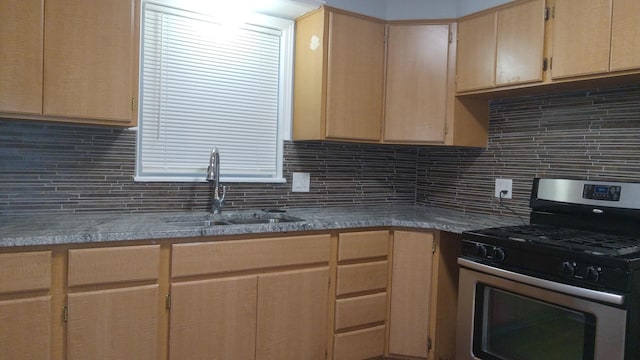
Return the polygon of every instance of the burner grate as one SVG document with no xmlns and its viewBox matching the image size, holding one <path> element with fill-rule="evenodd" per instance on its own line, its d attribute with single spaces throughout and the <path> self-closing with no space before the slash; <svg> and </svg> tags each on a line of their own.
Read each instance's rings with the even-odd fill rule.
<svg viewBox="0 0 640 360">
<path fill-rule="evenodd" d="M 499 238 L 505 238 L 516 241 L 542 244 L 589 253 L 597 255 L 622 256 L 640 251 L 640 240 L 628 237 L 594 232 L 575 229 L 542 225 L 526 225 L 524 226 L 504 227 L 488 229 L 481 231 L 482 234 Z"/>
</svg>

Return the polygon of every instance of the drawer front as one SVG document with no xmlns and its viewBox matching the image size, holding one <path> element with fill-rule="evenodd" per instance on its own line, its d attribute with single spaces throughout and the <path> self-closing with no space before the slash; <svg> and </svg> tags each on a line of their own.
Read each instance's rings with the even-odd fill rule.
<svg viewBox="0 0 640 360">
<path fill-rule="evenodd" d="M 387 256 L 389 247 L 389 231 L 366 231 L 368 232 L 344 233 L 339 235 L 338 261 Z"/>
<path fill-rule="evenodd" d="M 129 246 L 105 248 L 69 250 L 69 267 L 68 280 L 69 286 L 89 285 L 135 281 L 154 280 L 159 277 L 160 245 L 143 245 L 141 246 Z"/>
<path fill-rule="evenodd" d="M 337 276 L 336 295 L 338 296 L 351 293 L 355 293 L 364 291 L 381 290 L 386 289 L 388 281 L 388 261 L 380 261 L 376 262 L 348 265 L 338 265 Z"/>
<path fill-rule="evenodd" d="M 351 327 L 364 325 L 378 322 L 382 322 L 386 320 L 387 308 L 387 293 L 375 294 L 336 300 L 335 330 L 339 330 Z"/>
<path fill-rule="evenodd" d="M 41 251 L 39 252 L 13 253 L 9 254 L 0 254 L 0 293 L 6 293 L 39 290 L 47 290 L 51 288 L 52 258 L 51 251 Z"/>
<path fill-rule="evenodd" d="M 330 235 L 324 235 L 297 236 L 282 238 L 243 240 L 231 241 L 178 244 L 172 246 L 172 262 L 171 277 L 177 277 L 219 273 L 295 265 L 322 263 L 328 263 L 330 255 Z"/>
<path fill-rule="evenodd" d="M 346 360 L 367 359 L 384 355 L 385 331 L 385 325 L 334 335 L 334 360 Z"/>
</svg>

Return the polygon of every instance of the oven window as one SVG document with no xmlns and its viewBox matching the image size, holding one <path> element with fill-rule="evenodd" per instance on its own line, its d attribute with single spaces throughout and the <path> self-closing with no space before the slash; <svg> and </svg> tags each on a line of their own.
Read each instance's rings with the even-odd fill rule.
<svg viewBox="0 0 640 360">
<path fill-rule="evenodd" d="M 526 360 L 590 360 L 594 359 L 595 329 L 595 317 L 591 314 L 580 312 L 484 285 L 478 285 L 476 306 L 474 344 L 474 354 L 483 354 L 483 359 Z"/>
</svg>

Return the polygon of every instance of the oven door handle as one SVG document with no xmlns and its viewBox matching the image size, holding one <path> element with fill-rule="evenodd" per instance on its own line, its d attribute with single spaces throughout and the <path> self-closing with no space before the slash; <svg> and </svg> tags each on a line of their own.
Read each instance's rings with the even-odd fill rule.
<svg viewBox="0 0 640 360">
<path fill-rule="evenodd" d="M 483 264 L 478 263 L 464 258 L 458 258 L 458 264 L 467 268 L 480 272 L 522 283 L 574 296 L 585 298 L 591 300 L 603 302 L 616 305 L 624 305 L 625 301 L 625 296 L 621 295 L 577 287 L 538 278 L 513 272 Z"/>
</svg>

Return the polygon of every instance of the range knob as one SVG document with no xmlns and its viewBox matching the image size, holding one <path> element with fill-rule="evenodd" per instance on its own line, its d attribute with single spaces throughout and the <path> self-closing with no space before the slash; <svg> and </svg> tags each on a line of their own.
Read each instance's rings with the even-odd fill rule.
<svg viewBox="0 0 640 360">
<path fill-rule="evenodd" d="M 574 264 L 569 262 L 570 261 L 565 261 L 564 263 L 563 261 L 561 268 L 561 272 L 562 276 L 569 278 L 573 277 L 573 276 L 575 272 L 575 268 Z"/>
<path fill-rule="evenodd" d="M 600 276 L 600 272 L 598 268 L 591 266 L 590 266 L 586 268 L 585 273 L 585 277 L 587 281 L 597 282 L 598 281 Z"/>
<path fill-rule="evenodd" d="M 497 262 L 503 262 L 505 258 L 505 253 L 503 249 L 498 247 L 495 247 L 491 250 L 493 250 L 493 260 Z"/>
<path fill-rule="evenodd" d="M 487 257 L 487 253 L 488 253 L 486 246 L 481 244 L 476 244 L 476 246 L 475 251 L 477 256 L 483 258 Z"/>
</svg>

